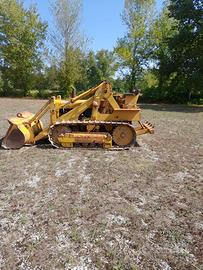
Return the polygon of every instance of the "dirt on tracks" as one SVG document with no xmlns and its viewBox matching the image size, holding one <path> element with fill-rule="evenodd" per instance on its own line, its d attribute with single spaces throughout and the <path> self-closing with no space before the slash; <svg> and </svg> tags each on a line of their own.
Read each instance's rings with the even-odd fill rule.
<svg viewBox="0 0 203 270">
<path fill-rule="evenodd" d="M 138 138 L 140 147 L 135 147 L 125 151 L 91 150 L 87 149 L 57 150 L 48 145 L 29 147 L 11 151 L 0 150 L 0 269 L 72 269 L 76 270 L 97 269 L 161 269 L 165 270 L 176 269 L 201 269 L 203 265 L 202 235 L 203 227 L 202 211 L 203 149 L 203 110 L 181 106 L 169 105 L 143 105 L 143 119 L 156 124 L 156 133 L 152 135 L 145 135 Z M 8 125 L 5 119 L 24 109 L 35 113 L 45 101 L 14 99 L 0 99 L 0 138 L 4 135 L 7 129 Z"/>
</svg>

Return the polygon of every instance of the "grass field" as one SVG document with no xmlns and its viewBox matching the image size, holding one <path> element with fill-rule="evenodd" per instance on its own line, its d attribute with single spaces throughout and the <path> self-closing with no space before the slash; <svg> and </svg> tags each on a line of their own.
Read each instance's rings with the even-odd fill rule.
<svg viewBox="0 0 203 270">
<path fill-rule="evenodd" d="M 77 270 L 100 269 L 112 269 L 116 270 L 129 269 L 135 270 L 142 269 L 161 269 L 165 270 L 176 269 L 203 269 L 203 254 L 202 243 L 203 221 L 202 217 L 203 143 L 203 109 L 171 105 L 143 105 L 143 119 L 156 124 L 156 133 L 152 135 L 145 135 L 138 138 L 140 147 L 135 147 L 128 150 L 120 151 L 90 150 L 86 149 L 58 150 L 48 146 L 25 147 L 19 150 L 8 151 L 0 149 L 0 269 L 21 269 L 25 270 L 48 269 L 72 269 Z M 4 135 L 7 129 L 8 125 L 5 119 L 20 111 L 27 110 L 35 113 L 45 101 L 14 99 L 0 99 L 0 138 Z"/>
</svg>

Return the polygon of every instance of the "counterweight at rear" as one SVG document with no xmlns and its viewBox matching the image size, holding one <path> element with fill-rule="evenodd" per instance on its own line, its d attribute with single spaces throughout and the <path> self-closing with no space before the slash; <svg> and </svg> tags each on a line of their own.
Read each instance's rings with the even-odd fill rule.
<svg viewBox="0 0 203 270">
<path fill-rule="evenodd" d="M 60 96 L 52 97 L 35 115 L 27 112 L 20 113 L 14 118 L 8 119 L 10 126 L 2 142 L 2 146 L 6 149 L 15 149 L 20 148 L 24 145 L 32 145 L 43 139 L 48 138 L 52 145 L 56 147 L 63 147 L 68 148 L 76 146 L 93 146 L 100 145 L 105 148 L 120 147 L 125 147 L 134 145 L 137 135 L 154 132 L 154 126 L 148 122 L 141 124 L 141 118 L 140 109 L 137 105 L 137 101 L 139 97 L 139 92 L 127 93 L 123 95 L 119 94 L 114 94 L 109 83 L 105 81 L 99 85 L 86 91 L 79 95 L 68 100 L 62 100 Z M 42 124 L 41 119 L 46 113 L 50 113 L 50 122 L 48 126 L 44 128 Z"/>
</svg>

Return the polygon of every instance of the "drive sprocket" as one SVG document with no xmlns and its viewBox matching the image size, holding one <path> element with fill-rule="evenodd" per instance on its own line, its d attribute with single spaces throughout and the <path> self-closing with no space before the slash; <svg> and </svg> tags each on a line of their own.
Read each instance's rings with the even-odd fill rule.
<svg viewBox="0 0 203 270">
<path fill-rule="evenodd" d="M 122 125 L 118 125 L 113 131 L 113 142 L 117 145 L 123 147 L 129 146 L 133 144 L 135 142 L 136 136 L 135 131 L 130 127 L 132 126 Z"/>
<path fill-rule="evenodd" d="M 72 132 L 71 128 L 69 126 L 63 125 L 54 125 L 52 129 L 51 128 L 49 136 L 51 136 L 53 144 L 57 147 L 61 146 L 60 145 L 59 140 L 58 142 L 58 137 L 63 134 Z"/>
</svg>

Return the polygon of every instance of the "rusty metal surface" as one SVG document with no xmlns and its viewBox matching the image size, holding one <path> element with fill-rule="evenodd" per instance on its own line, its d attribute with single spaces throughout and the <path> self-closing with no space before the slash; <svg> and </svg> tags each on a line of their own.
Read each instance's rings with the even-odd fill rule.
<svg viewBox="0 0 203 270">
<path fill-rule="evenodd" d="M 143 126 L 149 130 L 149 133 L 152 133 L 153 135 L 155 126 L 151 123 L 147 121 L 143 123 Z"/>
<path fill-rule="evenodd" d="M 7 135 L 3 138 L 2 143 L 2 147 L 6 149 L 17 149 L 21 148 L 24 144 L 25 143 L 25 139 L 23 134 L 19 129 L 15 128 L 6 134 Z"/>
<path fill-rule="evenodd" d="M 67 126 L 63 125 L 54 125 L 55 128 L 50 129 L 50 132 L 49 133 L 53 141 L 55 146 L 59 147 L 60 145 L 60 143 L 58 139 L 59 137 L 60 136 L 67 133 L 72 132 L 71 128 Z"/>
<path fill-rule="evenodd" d="M 113 131 L 113 142 L 117 145 L 122 147 L 123 146 L 129 146 L 133 144 L 134 144 L 135 140 L 135 131 L 130 127 L 126 125 L 118 125 Z"/>
<path fill-rule="evenodd" d="M 58 141 L 60 142 L 60 145 L 66 148 L 70 148 L 74 147 L 75 143 L 77 146 L 78 144 L 83 146 L 84 147 L 94 146 L 95 147 L 99 145 L 103 147 L 104 148 L 108 149 L 112 147 L 112 138 L 109 133 L 93 132 L 89 133 L 85 132 L 70 132 L 72 133 L 67 133 L 63 134 L 58 137 Z"/>
</svg>

